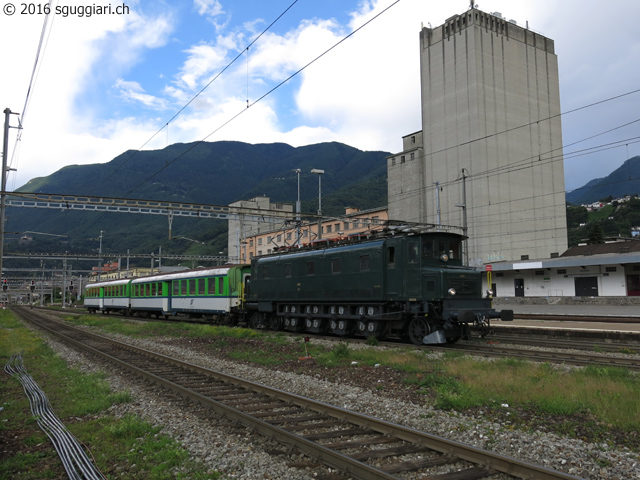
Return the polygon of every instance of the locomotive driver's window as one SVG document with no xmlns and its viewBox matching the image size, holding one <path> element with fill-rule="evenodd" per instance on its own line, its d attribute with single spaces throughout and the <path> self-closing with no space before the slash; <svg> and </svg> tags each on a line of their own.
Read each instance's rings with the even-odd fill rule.
<svg viewBox="0 0 640 480">
<path fill-rule="evenodd" d="M 458 259 L 461 258 L 461 241 L 451 239 L 449 245 L 449 254 L 450 258 L 454 259 Z"/>
<path fill-rule="evenodd" d="M 408 263 L 413 264 L 414 264 L 418 263 L 418 245 L 416 240 L 408 242 Z"/>
</svg>

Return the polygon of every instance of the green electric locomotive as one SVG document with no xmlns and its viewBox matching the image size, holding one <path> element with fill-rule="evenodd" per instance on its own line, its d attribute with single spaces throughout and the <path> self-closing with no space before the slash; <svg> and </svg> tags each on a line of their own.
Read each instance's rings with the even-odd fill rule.
<svg viewBox="0 0 640 480">
<path fill-rule="evenodd" d="M 246 308 L 249 326 L 315 333 L 331 333 L 341 336 L 357 335 L 380 338 L 391 336 L 408 337 L 414 344 L 433 343 L 452 343 L 469 335 L 471 324 L 487 329 L 491 318 L 512 320 L 513 312 L 507 309 L 499 313 L 492 308 L 490 296 L 483 296 L 481 272 L 462 265 L 461 250 L 464 237 L 454 233 L 433 231 L 424 233 L 394 234 L 388 233 L 362 241 L 321 242 L 308 249 L 297 249 L 252 259 L 250 284 L 246 289 Z"/>
</svg>

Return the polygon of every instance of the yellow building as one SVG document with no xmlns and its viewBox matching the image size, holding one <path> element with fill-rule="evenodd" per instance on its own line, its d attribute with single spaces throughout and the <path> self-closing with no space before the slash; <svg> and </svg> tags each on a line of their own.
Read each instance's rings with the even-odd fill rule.
<svg viewBox="0 0 640 480">
<path fill-rule="evenodd" d="M 361 211 L 356 208 L 348 207 L 344 216 L 324 219 L 321 225 L 322 231 L 321 239 L 331 239 L 344 238 L 355 234 L 364 233 L 381 228 L 388 220 L 388 212 L 386 207 L 365 210 Z M 295 246 L 298 235 L 298 227 L 290 224 L 282 228 L 268 231 L 245 237 L 241 243 L 240 263 L 248 263 L 252 257 L 273 253 L 275 247 Z M 303 222 L 299 228 L 300 244 L 307 244 L 320 239 L 317 222 Z"/>
</svg>

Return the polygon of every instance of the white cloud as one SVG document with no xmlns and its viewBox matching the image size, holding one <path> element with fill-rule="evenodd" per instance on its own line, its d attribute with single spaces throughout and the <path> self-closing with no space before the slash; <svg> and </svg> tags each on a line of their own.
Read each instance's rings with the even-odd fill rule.
<svg viewBox="0 0 640 480">
<path fill-rule="evenodd" d="M 167 103 L 165 99 L 160 98 L 147 94 L 139 83 L 134 81 L 126 81 L 119 78 L 113 86 L 120 91 L 120 97 L 128 101 L 139 103 L 149 108 L 157 110 L 163 110 L 167 108 Z"/>
</svg>

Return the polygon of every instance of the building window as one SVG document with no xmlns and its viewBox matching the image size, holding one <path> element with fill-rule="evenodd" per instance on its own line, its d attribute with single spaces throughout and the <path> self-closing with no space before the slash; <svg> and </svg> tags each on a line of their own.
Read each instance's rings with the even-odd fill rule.
<svg viewBox="0 0 640 480">
<path fill-rule="evenodd" d="M 257 255 L 261 256 L 262 254 L 262 250 L 258 250 Z"/>
<path fill-rule="evenodd" d="M 262 238 L 258 238 L 258 243 L 256 244 L 261 245 L 263 244 L 263 240 Z"/>
<path fill-rule="evenodd" d="M 411 143 L 414 144 L 416 143 L 416 137 L 415 135 L 411 137 Z"/>
<path fill-rule="evenodd" d="M 291 240 L 292 238 L 292 233 L 290 232 L 288 232 L 286 238 L 287 240 Z"/>
<path fill-rule="evenodd" d="M 536 276 L 540 276 L 545 274 L 544 270 L 536 270 L 535 273 Z"/>
<path fill-rule="evenodd" d="M 410 155 L 410 160 L 414 160 L 415 158 L 415 153 L 412 152 Z"/>
<path fill-rule="evenodd" d="M 278 236 L 277 234 L 276 240 L 277 242 L 281 242 L 282 240 L 282 236 L 280 233 Z"/>
<path fill-rule="evenodd" d="M 565 269 L 558 269 L 557 272 L 558 275 L 562 274 L 566 274 L 567 272 L 567 270 Z"/>
<path fill-rule="evenodd" d="M 404 164 L 405 162 L 405 157 L 403 154 L 401 157 L 401 164 Z"/>
<path fill-rule="evenodd" d="M 396 165 L 396 160 L 397 159 L 393 158 L 391 160 L 391 165 L 394 166 Z"/>
<path fill-rule="evenodd" d="M 326 233 L 331 233 L 332 231 L 332 227 L 331 225 L 327 225 L 326 228 Z"/>
<path fill-rule="evenodd" d="M 302 236 L 304 237 L 308 237 L 308 230 L 304 230 Z"/>
<path fill-rule="evenodd" d="M 270 244 L 272 242 L 272 238 L 273 237 L 269 236 L 267 238 L 267 244 Z"/>
<path fill-rule="evenodd" d="M 252 239 L 250 239 L 249 244 L 250 247 L 253 247 L 254 245 L 254 240 Z"/>
<path fill-rule="evenodd" d="M 617 267 L 606 267 L 605 270 L 607 272 L 615 272 L 617 271 Z"/>
<path fill-rule="evenodd" d="M 334 226 L 335 231 L 338 232 L 340 228 L 340 224 L 338 223 L 337 222 Z"/>
<path fill-rule="evenodd" d="M 529 255 L 521 255 L 521 260 L 529 260 Z"/>
</svg>

